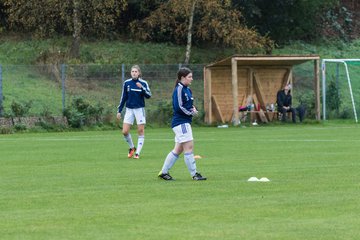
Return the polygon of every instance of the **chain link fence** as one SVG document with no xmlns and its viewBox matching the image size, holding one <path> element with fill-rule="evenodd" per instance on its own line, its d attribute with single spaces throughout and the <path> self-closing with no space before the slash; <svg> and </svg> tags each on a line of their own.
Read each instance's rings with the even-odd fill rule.
<svg viewBox="0 0 360 240">
<path fill-rule="evenodd" d="M 64 110 L 72 108 L 74 101 L 80 98 L 84 102 L 101 110 L 101 114 L 107 117 L 108 121 L 114 121 L 121 94 L 123 81 L 130 78 L 131 65 L 44 65 L 40 66 L 10 65 L 0 65 L 0 116 L 4 117 L 19 116 L 35 117 L 52 116 L 63 116 Z M 171 97 L 180 64 L 167 64 L 159 65 L 145 64 L 140 66 L 142 73 L 142 78 L 148 82 L 153 96 L 146 100 L 146 110 L 149 124 L 156 123 L 162 125 L 170 123 L 172 107 L 171 102 Z M 342 65 L 333 64 L 327 66 L 326 100 L 327 114 L 327 119 L 353 119 L 354 115 L 351 105 L 348 82 Z M 315 120 L 315 104 L 314 87 L 313 64 L 307 63 L 293 67 L 293 106 L 302 105 L 306 107 L 306 118 Z M 193 120 L 202 122 L 204 114 L 204 65 L 188 65 L 193 71 L 194 80 L 191 86 L 195 99 L 195 104 L 201 115 Z M 360 109 L 360 68 L 359 64 L 349 66 L 356 110 Z"/>
<path fill-rule="evenodd" d="M 74 101 L 80 98 L 87 103 L 102 109 L 102 115 L 115 116 L 120 99 L 123 81 L 130 78 L 131 65 L 126 65 L 53 65 L 31 66 L 7 65 L 1 66 L 0 77 L 2 101 L 1 116 L 11 116 L 18 114 L 28 116 L 59 116 L 63 114 L 64 110 L 71 107 Z M 146 109 L 150 118 L 159 119 L 159 115 L 171 102 L 171 97 L 180 64 L 173 65 L 140 65 L 142 73 L 142 78 L 148 82 L 152 93 L 152 97 L 146 100 Z M 203 88 L 204 84 L 203 69 L 204 65 L 188 65 L 193 71 L 193 82 L 191 88 L 195 97 L 195 103 L 199 110 L 203 112 Z M 16 113 L 13 111 L 21 111 Z"/>
</svg>

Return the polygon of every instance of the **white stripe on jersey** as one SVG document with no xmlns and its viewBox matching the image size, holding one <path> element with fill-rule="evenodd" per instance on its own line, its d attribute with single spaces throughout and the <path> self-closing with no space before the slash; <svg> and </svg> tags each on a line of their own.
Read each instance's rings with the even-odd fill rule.
<svg viewBox="0 0 360 240">
<path fill-rule="evenodd" d="M 186 114 L 188 115 L 192 115 L 192 112 L 188 111 L 187 109 L 183 107 L 182 100 L 181 96 L 182 96 L 181 92 L 182 93 L 183 86 L 179 83 L 178 85 L 179 85 L 177 89 L 178 101 L 179 106 L 182 111 Z"/>
<path fill-rule="evenodd" d="M 141 92 L 143 90 L 139 89 L 132 89 L 131 87 L 131 91 Z"/>
</svg>

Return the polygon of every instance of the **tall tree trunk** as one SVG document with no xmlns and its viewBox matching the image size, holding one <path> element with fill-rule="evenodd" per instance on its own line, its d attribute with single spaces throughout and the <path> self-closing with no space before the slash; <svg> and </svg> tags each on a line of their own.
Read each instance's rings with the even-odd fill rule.
<svg viewBox="0 0 360 240">
<path fill-rule="evenodd" d="M 80 54 L 80 46 L 81 30 L 82 26 L 81 21 L 79 15 L 79 0 L 73 0 L 73 36 L 72 45 L 70 51 L 70 57 L 75 58 L 79 58 Z"/>
<path fill-rule="evenodd" d="M 193 0 L 193 1 L 192 5 L 189 19 L 189 23 L 187 37 L 187 44 L 186 48 L 185 59 L 184 64 L 189 64 L 190 57 L 191 53 L 192 39 L 192 34 L 193 22 L 194 14 L 195 10 L 196 0 Z"/>
</svg>

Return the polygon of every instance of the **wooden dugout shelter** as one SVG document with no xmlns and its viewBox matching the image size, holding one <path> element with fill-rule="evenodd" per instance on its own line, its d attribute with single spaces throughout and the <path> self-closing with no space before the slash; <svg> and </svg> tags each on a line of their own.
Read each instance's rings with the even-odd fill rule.
<svg viewBox="0 0 360 240">
<path fill-rule="evenodd" d="M 245 106 L 250 96 L 255 106 L 260 106 L 259 112 L 266 112 L 266 105 L 276 103 L 276 97 L 278 90 L 282 89 L 287 83 L 292 83 L 293 77 L 293 66 L 301 64 L 310 61 L 314 61 L 314 82 L 316 119 L 320 120 L 320 75 L 319 67 L 320 57 L 317 55 L 293 55 L 265 56 L 254 55 L 248 56 L 235 55 L 205 66 L 204 83 L 204 100 L 205 122 L 209 124 L 220 122 L 222 123 L 231 122 L 235 125 L 239 125 L 239 106 Z"/>
</svg>

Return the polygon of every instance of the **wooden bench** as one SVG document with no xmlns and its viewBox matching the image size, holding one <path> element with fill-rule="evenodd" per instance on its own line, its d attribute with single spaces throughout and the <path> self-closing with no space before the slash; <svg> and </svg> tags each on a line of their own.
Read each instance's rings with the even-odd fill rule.
<svg viewBox="0 0 360 240">
<path fill-rule="evenodd" d="M 266 112 L 261 110 L 259 111 L 240 111 L 240 121 L 245 122 L 249 116 L 249 118 L 250 122 L 254 122 L 255 120 L 259 122 L 267 123 L 269 122 L 281 120 L 281 113 L 280 113 L 277 111 L 268 111 Z M 291 117 L 291 112 L 288 112 L 287 119 L 290 119 L 291 121 L 292 115 Z"/>
<path fill-rule="evenodd" d="M 255 120 L 261 122 L 266 122 L 264 123 L 270 122 L 273 120 L 273 116 L 272 114 L 268 114 L 268 112 L 265 112 L 261 110 L 259 111 L 240 111 L 240 121 L 245 122 L 249 116 L 249 118 L 250 122 L 254 122 Z"/>
</svg>

